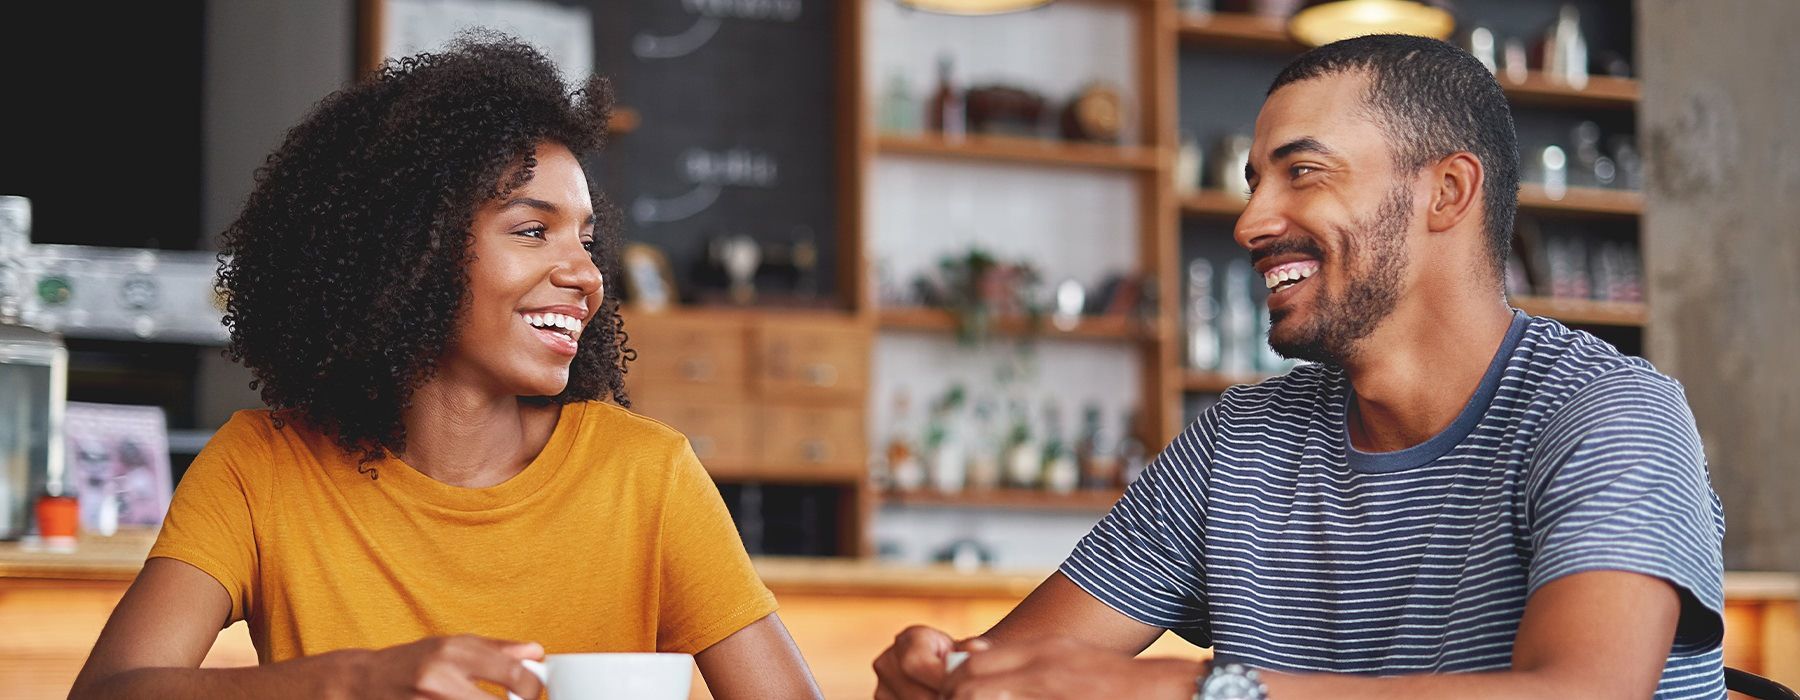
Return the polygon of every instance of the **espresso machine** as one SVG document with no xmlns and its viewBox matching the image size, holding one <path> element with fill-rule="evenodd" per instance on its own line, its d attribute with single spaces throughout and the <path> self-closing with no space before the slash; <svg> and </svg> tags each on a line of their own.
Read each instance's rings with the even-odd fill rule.
<svg viewBox="0 0 1800 700">
<path fill-rule="evenodd" d="M 195 352 L 214 352 L 228 341 L 222 299 L 213 286 L 220 260 L 214 252 L 32 243 L 31 201 L 22 197 L 0 196 L 0 538 L 16 538 L 26 533 L 31 503 L 44 494 L 60 495 L 64 487 L 62 414 L 80 361 L 71 362 L 74 345 L 95 346 L 132 349 L 177 348 L 191 358 Z M 141 398 L 88 387 L 88 400 L 128 403 L 147 403 Z M 196 434 L 189 442 L 202 443 L 210 431 L 184 431 Z M 149 370 L 134 368 L 125 371 L 142 378 Z M 188 455 L 198 450 L 197 445 L 185 448 Z"/>
</svg>

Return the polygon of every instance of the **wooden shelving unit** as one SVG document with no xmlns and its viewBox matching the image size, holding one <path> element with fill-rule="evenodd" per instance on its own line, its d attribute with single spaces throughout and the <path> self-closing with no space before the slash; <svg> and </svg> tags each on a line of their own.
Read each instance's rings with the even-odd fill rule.
<svg viewBox="0 0 1800 700">
<path fill-rule="evenodd" d="M 1583 216 L 1620 217 L 1636 217 L 1641 215 L 1644 204 L 1644 194 L 1635 191 L 1589 188 L 1569 188 L 1561 198 L 1553 199 L 1546 192 L 1543 186 L 1535 184 L 1521 185 L 1519 196 L 1519 206 L 1522 211 Z"/>
<path fill-rule="evenodd" d="M 1176 29 L 1182 43 L 1212 48 L 1289 53 L 1298 53 L 1306 48 L 1291 38 L 1283 22 L 1240 13 L 1214 13 L 1200 17 L 1181 15 Z"/>
<path fill-rule="evenodd" d="M 1222 393 L 1233 386 L 1256 383 L 1268 378 L 1265 374 L 1235 374 L 1189 370 L 1184 373 L 1182 381 L 1184 391 L 1199 393 Z"/>
<path fill-rule="evenodd" d="M 1540 184 L 1523 184 L 1519 194 L 1519 205 L 1522 211 L 1581 216 L 1608 217 L 1635 217 L 1641 215 L 1644 202 L 1643 193 L 1634 191 L 1591 188 L 1569 188 L 1560 199 L 1552 199 Z M 1179 201 L 1183 215 L 1202 217 L 1235 218 L 1243 211 L 1246 201 L 1233 193 L 1208 189 L 1182 195 Z"/>
<path fill-rule="evenodd" d="M 1128 318 L 1084 316 L 1073 328 L 1065 330 L 1056 327 L 1048 317 L 1035 325 L 1030 319 L 1019 317 L 997 319 L 992 328 L 996 335 L 1015 337 L 1030 335 L 1082 340 L 1119 341 L 1139 341 L 1151 339 L 1151 330 Z M 883 308 L 877 314 L 878 327 L 888 330 L 945 333 L 955 332 L 957 325 L 956 319 L 948 311 L 930 308 Z"/>
<path fill-rule="evenodd" d="M 977 508 L 992 509 L 1065 511 L 1102 513 L 1111 508 L 1123 494 L 1123 490 L 1078 490 L 1065 495 L 1041 490 L 1015 489 L 997 489 L 993 490 L 971 490 L 950 494 L 927 490 L 907 493 L 889 492 L 880 495 L 883 504 L 912 507 Z"/>
<path fill-rule="evenodd" d="M 1240 13 L 1220 13 L 1201 16 L 1181 16 L 1176 25 L 1176 31 L 1182 43 L 1192 46 L 1226 50 L 1246 50 L 1276 53 L 1298 53 L 1307 48 L 1289 37 L 1283 22 Z M 1540 106 L 1578 108 L 1633 109 L 1640 98 L 1639 83 L 1634 79 L 1605 76 L 1590 76 L 1585 87 L 1577 88 L 1556 81 L 1541 73 L 1531 71 L 1523 81 L 1514 82 L 1501 77 L 1501 86 L 1516 103 Z"/>
<path fill-rule="evenodd" d="M 1519 296 L 1509 300 L 1514 306 L 1530 314 L 1550 317 L 1571 325 L 1615 326 L 1620 327 L 1643 327 L 1648 315 L 1647 305 L 1640 303 L 1612 302 L 1560 298 Z"/>
<path fill-rule="evenodd" d="M 990 135 L 972 135 L 951 139 L 932 134 L 906 135 L 883 134 L 876 139 L 876 152 L 887 154 L 1009 162 L 1066 167 L 1137 171 L 1154 169 L 1157 165 L 1157 152 L 1152 149 Z"/>
</svg>

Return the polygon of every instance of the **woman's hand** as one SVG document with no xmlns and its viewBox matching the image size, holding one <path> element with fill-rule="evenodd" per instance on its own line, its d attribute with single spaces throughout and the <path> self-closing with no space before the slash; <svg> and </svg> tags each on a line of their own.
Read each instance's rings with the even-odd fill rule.
<svg viewBox="0 0 1800 700">
<path fill-rule="evenodd" d="M 523 698 L 537 698 L 543 689 L 540 680 L 519 662 L 525 659 L 542 660 L 545 650 L 536 643 L 506 641 L 470 635 L 428 638 L 407 644 L 374 651 L 365 650 L 336 652 L 322 656 L 343 656 L 335 661 L 347 667 L 340 677 L 348 681 L 343 696 L 358 698 L 456 700 L 491 700 L 492 696 L 477 686 L 477 681 L 487 681 L 498 685 Z"/>
</svg>

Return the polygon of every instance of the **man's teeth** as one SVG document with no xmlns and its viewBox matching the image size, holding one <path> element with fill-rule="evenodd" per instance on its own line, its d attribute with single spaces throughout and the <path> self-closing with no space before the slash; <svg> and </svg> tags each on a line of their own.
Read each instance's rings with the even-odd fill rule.
<svg viewBox="0 0 1800 700">
<path fill-rule="evenodd" d="M 1270 270 L 1265 275 L 1265 281 L 1266 287 L 1272 290 L 1289 282 L 1297 282 L 1310 277 L 1319 270 L 1319 265 L 1315 262 L 1284 265 Z"/>
<path fill-rule="evenodd" d="M 541 314 L 521 314 L 530 325 L 539 328 L 552 329 L 560 331 L 572 337 L 578 335 L 581 329 L 581 320 L 564 314 L 547 313 Z"/>
</svg>

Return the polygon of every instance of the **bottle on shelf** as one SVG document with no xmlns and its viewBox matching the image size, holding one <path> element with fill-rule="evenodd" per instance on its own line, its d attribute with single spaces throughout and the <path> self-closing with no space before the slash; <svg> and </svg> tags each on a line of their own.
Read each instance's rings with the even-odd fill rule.
<svg viewBox="0 0 1800 700">
<path fill-rule="evenodd" d="M 912 134 L 919 130 L 920 107 L 904 74 L 896 69 L 889 77 L 881 99 L 880 112 L 880 130 L 885 133 L 902 134 Z"/>
<path fill-rule="evenodd" d="M 991 400 L 983 399 L 974 403 L 973 411 L 974 415 L 973 431 L 967 455 L 967 479 L 969 488 L 975 490 L 990 490 L 1000 487 L 1004 477 L 1001 455 L 1003 449 L 998 431 L 995 403 Z"/>
<path fill-rule="evenodd" d="M 1210 261 L 1204 258 L 1196 258 L 1187 265 L 1187 311 L 1186 336 L 1187 366 L 1191 369 L 1206 371 L 1217 370 L 1220 360 L 1220 341 L 1217 321 L 1219 305 L 1213 294 L 1213 267 Z"/>
<path fill-rule="evenodd" d="M 952 494 L 961 492 L 966 484 L 966 448 L 960 431 L 961 411 L 964 400 L 964 391 L 960 384 L 952 387 L 932 406 L 926 441 L 926 449 L 930 459 L 929 479 L 933 488 L 940 493 Z"/>
<path fill-rule="evenodd" d="M 1076 456 L 1081 468 L 1081 487 L 1087 489 L 1105 489 L 1114 487 L 1120 480 L 1120 461 L 1117 453 L 1118 441 L 1103 424 L 1101 407 L 1095 403 L 1089 403 L 1084 410 L 1081 432 L 1076 445 Z"/>
<path fill-rule="evenodd" d="M 915 445 L 915 434 L 912 428 L 909 396 L 904 388 L 896 392 L 893 414 L 890 418 L 891 426 L 884 453 L 889 482 L 894 490 L 902 492 L 913 492 L 923 487 L 927 478 Z"/>
<path fill-rule="evenodd" d="M 1141 420 L 1141 414 L 1135 410 L 1127 414 L 1116 451 L 1120 465 L 1119 486 L 1126 487 L 1139 478 L 1149 463 L 1148 449 L 1138 437 Z"/>
<path fill-rule="evenodd" d="M 1014 400 L 1011 406 L 1011 426 L 1005 460 L 1007 480 L 1012 487 L 1024 489 L 1035 489 L 1040 485 L 1044 466 L 1041 453 L 1031 428 L 1027 411 L 1022 401 Z"/>
<path fill-rule="evenodd" d="M 1248 261 L 1237 257 L 1227 266 L 1220 323 L 1221 357 L 1219 367 L 1224 372 L 1241 375 L 1252 372 L 1255 365 L 1256 321 L 1250 286 L 1256 276 Z"/>
<path fill-rule="evenodd" d="M 1080 467 L 1070 446 L 1064 438 L 1060 407 L 1053 398 L 1047 402 L 1044 410 L 1045 430 L 1045 441 L 1043 455 L 1043 477 L 1045 489 L 1053 493 L 1064 494 L 1072 493 L 1080 484 Z"/>
<path fill-rule="evenodd" d="M 927 122 L 930 129 L 946 138 L 954 139 L 963 137 L 966 132 L 966 105 L 962 94 L 955 83 L 953 58 L 948 54 L 941 54 L 938 60 L 938 82 L 927 109 Z"/>
</svg>

